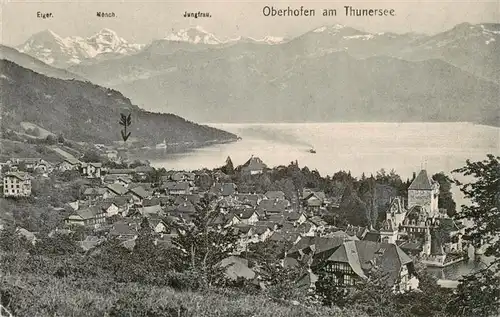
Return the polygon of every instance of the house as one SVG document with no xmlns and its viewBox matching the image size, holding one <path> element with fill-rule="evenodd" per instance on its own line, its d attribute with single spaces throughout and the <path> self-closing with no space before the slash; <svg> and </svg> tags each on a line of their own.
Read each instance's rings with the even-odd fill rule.
<svg viewBox="0 0 500 317">
<path fill-rule="evenodd" d="M 51 164 L 44 160 L 40 158 L 12 158 L 5 164 L 12 169 L 16 169 L 20 171 L 32 172 L 45 173 L 49 172 L 50 168 L 51 168 Z"/>
<path fill-rule="evenodd" d="M 99 178 L 101 177 L 102 163 L 88 162 L 90 163 L 81 163 L 81 172 L 82 176 L 89 178 Z"/>
<path fill-rule="evenodd" d="M 167 182 L 162 184 L 162 189 L 164 189 L 167 194 L 172 195 L 186 195 L 190 194 L 191 190 L 190 184 L 189 183 L 185 181 L 177 182 L 171 181 L 173 182 Z"/>
<path fill-rule="evenodd" d="M 174 210 L 173 211 L 183 214 L 192 214 L 196 212 L 196 206 L 191 201 L 187 200 L 181 203 L 177 203 L 173 206 L 170 208 Z"/>
<path fill-rule="evenodd" d="M 96 201 L 113 197 L 113 195 L 110 195 L 107 189 L 108 188 L 104 188 L 98 187 L 100 188 L 95 188 L 89 187 L 91 188 L 86 188 L 83 194 L 84 197 L 90 202 L 94 202 Z"/>
<path fill-rule="evenodd" d="M 303 236 L 315 236 L 316 231 L 316 227 L 311 223 L 306 221 L 306 222 L 301 223 L 297 228 L 297 231 Z"/>
<path fill-rule="evenodd" d="M 315 191 L 311 189 L 305 188 L 303 191 L 301 200 L 303 205 L 310 215 L 316 214 L 320 211 L 326 209 L 324 208 L 332 203 L 326 199 L 326 194 L 322 191 Z M 335 204 L 332 206 L 337 207 Z"/>
<path fill-rule="evenodd" d="M 121 240 L 127 240 L 134 239 L 138 236 L 138 232 L 139 224 L 135 222 L 118 221 L 118 222 L 113 223 L 109 233 L 110 236 L 113 237 L 117 238 Z"/>
<path fill-rule="evenodd" d="M 254 226 L 259 227 L 267 227 L 272 231 L 274 231 L 278 229 L 278 225 L 277 223 L 273 221 L 264 220 L 260 220 L 254 224 L 256 225 Z"/>
<path fill-rule="evenodd" d="M 240 202 L 241 205 L 247 205 L 255 208 L 256 207 L 257 207 L 260 202 L 263 198 L 261 195 L 253 194 L 241 194 L 241 193 L 235 195 L 236 200 Z"/>
<path fill-rule="evenodd" d="M 324 231 L 328 225 L 325 221 L 318 216 L 315 216 L 308 219 L 312 224 L 316 226 L 316 230 L 320 231 Z"/>
<path fill-rule="evenodd" d="M 125 195 L 128 191 L 128 189 L 118 183 L 112 183 L 114 184 L 109 184 L 105 187 L 109 193 L 109 197 L 121 196 Z"/>
<path fill-rule="evenodd" d="M 31 189 L 32 189 L 30 176 L 26 173 L 22 172 L 9 172 L 4 175 L 3 180 L 3 193 L 4 197 L 29 197 L 31 194 Z"/>
<path fill-rule="evenodd" d="M 197 176 L 193 173 L 189 172 L 172 172 L 169 177 L 170 180 L 177 182 L 184 182 L 182 181 L 194 182 L 196 177 Z"/>
<path fill-rule="evenodd" d="M 356 236 L 359 240 L 363 240 L 365 236 L 369 231 L 368 227 L 364 226 L 356 226 L 348 225 L 345 231 L 348 234 L 352 236 Z"/>
<path fill-rule="evenodd" d="M 84 240 L 80 241 L 79 242 L 80 247 L 85 251 L 87 251 L 94 248 L 106 240 L 102 239 L 104 238 L 100 238 L 96 236 L 94 236 L 88 235 L 90 236 L 86 236 Z"/>
<path fill-rule="evenodd" d="M 299 225 L 305 222 L 306 222 L 307 219 L 303 213 L 297 212 L 289 212 L 285 214 L 285 217 L 286 221 L 293 223 L 295 225 Z"/>
<path fill-rule="evenodd" d="M 157 233 L 167 233 L 167 230 L 168 226 L 160 217 L 150 214 L 149 218 L 148 216 L 148 221 L 150 225 L 151 228 Z"/>
<path fill-rule="evenodd" d="M 57 166 L 58 170 L 62 172 L 70 170 L 79 170 L 81 166 L 81 162 L 77 159 L 73 157 L 74 158 L 66 158 Z"/>
<path fill-rule="evenodd" d="M 265 198 L 272 200 L 285 200 L 285 196 L 284 192 L 280 191 L 267 191 L 265 194 Z"/>
<path fill-rule="evenodd" d="M 235 281 L 239 279 L 253 280 L 256 276 L 255 272 L 249 268 L 249 264 L 247 259 L 245 259 L 235 256 L 231 256 L 224 259 L 218 263 L 218 266 L 224 269 L 224 273 L 227 278 Z"/>
<path fill-rule="evenodd" d="M 34 169 L 34 172 L 41 173 L 43 174 L 48 173 L 52 171 L 52 164 L 44 160 L 40 160 L 36 165 Z"/>
<path fill-rule="evenodd" d="M 258 222 L 259 221 L 259 217 L 255 210 L 250 208 L 246 209 L 240 210 L 233 211 L 238 217 L 240 219 L 240 223 L 243 224 L 248 225 L 252 225 Z"/>
<path fill-rule="evenodd" d="M 133 200 L 131 196 L 123 195 L 125 196 L 117 196 L 106 199 L 102 202 L 111 203 L 116 206 L 118 209 L 117 215 L 125 216 L 128 214 L 130 206 L 133 204 Z"/>
<path fill-rule="evenodd" d="M 224 228 L 233 226 L 240 223 L 240 220 L 237 215 L 230 213 L 226 214 L 220 213 L 211 221 L 210 222 L 210 226 L 221 228 Z"/>
<path fill-rule="evenodd" d="M 290 205 L 289 201 L 285 200 L 274 200 L 264 199 L 259 202 L 258 209 L 266 214 L 281 214 L 285 213 L 288 209 Z"/>
<path fill-rule="evenodd" d="M 149 174 L 154 171 L 154 168 L 150 166 L 138 166 L 134 168 L 135 174 L 137 179 L 141 180 L 145 180 L 147 179 Z"/>
<path fill-rule="evenodd" d="M 118 151 L 111 149 L 107 150 L 106 150 L 105 154 L 108 159 L 112 161 L 116 161 L 118 158 Z"/>
<path fill-rule="evenodd" d="M 151 194 L 145 190 L 142 186 L 140 186 L 138 187 L 132 188 L 128 190 L 128 194 L 132 195 L 132 197 L 135 203 L 138 204 L 142 205 L 142 201 L 147 198 L 151 197 Z"/>
<path fill-rule="evenodd" d="M 93 206 L 91 207 L 84 208 L 76 211 L 65 219 L 65 224 L 70 225 L 79 225 L 87 227 L 99 228 L 101 226 L 106 223 L 106 216 L 107 212 L 98 206 Z"/>
<path fill-rule="evenodd" d="M 327 238 L 328 237 L 308 236 L 302 236 L 287 252 L 287 257 L 291 257 L 299 261 L 309 265 L 313 264 L 313 257 L 318 254 L 327 255 L 330 253 L 326 251 L 337 249 L 344 241 L 344 240 L 337 237 L 333 237 Z"/>
<path fill-rule="evenodd" d="M 153 216 L 158 216 L 162 214 L 163 212 L 163 211 L 160 205 L 154 205 L 150 206 L 139 208 L 139 211 L 141 215 L 145 217 Z"/>
<path fill-rule="evenodd" d="M 256 225 L 250 229 L 248 234 L 249 236 L 249 240 L 251 240 L 251 242 L 262 242 L 268 239 L 270 235 L 271 235 L 273 231 L 266 225 L 258 225 L 258 223 L 256 223 Z"/>
<path fill-rule="evenodd" d="M 211 193 L 220 197 L 220 196 L 224 197 L 231 196 L 235 195 L 237 192 L 237 186 L 233 183 L 215 183 L 212 187 L 210 191 Z"/>
<path fill-rule="evenodd" d="M 418 280 L 416 276 L 413 260 L 402 250 L 394 244 L 386 243 L 377 243 L 369 241 L 349 241 L 344 241 L 340 246 L 324 255 L 315 253 L 312 267 L 314 273 L 320 276 L 329 275 L 332 282 L 339 287 L 352 287 L 362 280 L 366 280 L 373 271 L 378 271 L 381 275 L 384 283 L 393 287 L 394 292 L 405 292 L 418 287 Z"/>
<path fill-rule="evenodd" d="M 154 197 L 150 198 L 144 199 L 142 205 L 143 207 L 154 206 L 156 205 L 161 206 L 161 201 L 160 197 Z"/>
<path fill-rule="evenodd" d="M 100 208 L 106 213 L 106 217 L 110 217 L 116 215 L 117 215 L 120 213 L 120 209 L 114 202 L 110 201 L 102 201 L 97 204 L 97 206 Z"/>
<path fill-rule="evenodd" d="M 260 158 L 252 156 L 246 163 L 241 166 L 241 172 L 246 175 L 255 175 L 262 174 L 267 167 Z"/>
<path fill-rule="evenodd" d="M 48 163 L 40 158 L 12 158 L 6 163 L 12 168 L 16 168 L 19 170 L 27 172 L 33 172 L 39 167 L 40 169 L 44 169 L 43 172 L 46 172 L 48 168 Z"/>
<path fill-rule="evenodd" d="M 110 174 L 106 174 L 103 178 L 103 182 L 106 184 L 113 184 L 115 183 L 121 185 L 127 188 L 129 184 L 132 183 L 132 176 L 128 175 Z"/>
<path fill-rule="evenodd" d="M 118 215 L 120 211 L 120 208 L 114 203 L 110 201 L 100 201 L 96 206 L 102 210 L 106 215 L 106 217 L 110 217 L 116 215 Z"/>
<path fill-rule="evenodd" d="M 294 231 L 286 231 L 280 230 L 282 231 L 276 231 L 268 238 L 272 241 L 289 243 L 294 244 L 300 239 L 300 235 L 298 232 Z"/>
<path fill-rule="evenodd" d="M 134 169 L 109 169 L 107 172 L 108 175 L 114 175 L 128 177 L 126 176 L 131 177 L 133 173 L 134 175 Z"/>
<path fill-rule="evenodd" d="M 380 232 L 376 231 L 368 231 L 364 236 L 362 240 L 366 241 L 377 242 L 382 242 L 382 241 L 381 237 Z"/>
</svg>

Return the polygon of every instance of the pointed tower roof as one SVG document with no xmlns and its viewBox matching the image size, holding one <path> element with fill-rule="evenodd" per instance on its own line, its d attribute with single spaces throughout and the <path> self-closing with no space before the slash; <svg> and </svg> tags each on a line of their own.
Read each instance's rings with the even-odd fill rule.
<svg viewBox="0 0 500 317">
<path fill-rule="evenodd" d="M 410 185 L 408 189 L 411 190 L 432 190 L 432 184 L 430 179 L 427 173 L 424 169 L 420 171 L 420 172 Z"/>
</svg>

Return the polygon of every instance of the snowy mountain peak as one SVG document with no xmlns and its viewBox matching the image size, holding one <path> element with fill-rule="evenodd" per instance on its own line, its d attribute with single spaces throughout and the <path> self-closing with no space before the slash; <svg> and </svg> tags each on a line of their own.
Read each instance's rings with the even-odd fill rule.
<svg viewBox="0 0 500 317">
<path fill-rule="evenodd" d="M 29 38 L 25 44 L 28 43 L 45 43 L 53 41 L 58 42 L 63 42 L 64 40 L 63 38 L 51 30 L 50 29 L 46 29 L 46 30 L 36 33 Z"/>
<path fill-rule="evenodd" d="M 102 50 L 106 45 L 108 49 L 115 49 L 123 45 L 127 45 L 129 43 L 124 39 L 119 37 L 115 31 L 106 28 L 101 30 L 97 33 L 91 36 L 86 39 L 88 43 L 98 50 L 100 49 Z"/>
<path fill-rule="evenodd" d="M 334 31 L 338 31 L 345 28 L 345 26 L 340 24 L 334 24 L 336 25 L 325 26 L 319 27 L 312 31 L 315 33 L 321 33 L 326 31 L 330 32 Z"/>
<path fill-rule="evenodd" d="M 18 47 L 21 52 L 25 53 L 41 60 L 48 64 L 52 64 L 58 67 L 67 67 L 68 65 L 81 63 L 85 59 L 94 58 L 99 55 L 105 53 L 112 53 L 120 55 L 127 55 L 135 53 L 141 49 L 144 45 L 136 44 L 129 44 L 125 39 L 121 38 L 112 30 L 105 28 L 95 34 L 87 38 L 83 38 L 78 36 L 74 36 L 63 38 L 51 30 L 47 30 L 37 33 L 32 36 L 23 44 Z"/>
<path fill-rule="evenodd" d="M 39 32 L 33 35 L 32 38 L 37 37 L 48 37 L 57 38 L 61 38 L 61 37 L 50 29 L 46 29 L 46 30 Z"/>
<path fill-rule="evenodd" d="M 223 42 L 217 38 L 213 34 L 206 31 L 201 26 L 189 27 L 191 28 L 182 29 L 177 32 L 171 33 L 166 36 L 164 40 L 170 41 L 174 41 L 187 42 L 195 44 L 206 44 L 213 45 L 222 44 Z"/>
<path fill-rule="evenodd" d="M 267 43 L 270 44 L 280 44 L 284 42 L 286 40 L 282 37 L 270 36 L 265 36 L 263 40 L 262 41 Z"/>
<path fill-rule="evenodd" d="M 257 39 L 250 37 L 246 37 L 238 36 L 238 37 L 230 39 L 223 43 L 251 43 L 266 44 L 273 45 L 280 44 L 286 42 L 286 41 L 283 37 L 269 36 L 265 36 L 265 37 L 261 39 Z"/>
</svg>

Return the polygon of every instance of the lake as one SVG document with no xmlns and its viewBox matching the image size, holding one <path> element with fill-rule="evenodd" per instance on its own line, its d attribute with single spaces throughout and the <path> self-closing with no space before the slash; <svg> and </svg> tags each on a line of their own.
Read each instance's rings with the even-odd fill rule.
<svg viewBox="0 0 500 317">
<path fill-rule="evenodd" d="M 306 166 L 312 169 L 316 169 L 323 175 L 331 175 L 340 170 L 350 171 L 353 176 L 361 176 L 362 172 L 368 176 L 383 168 L 388 171 L 393 169 L 405 180 L 424 167 L 432 174 L 442 171 L 449 175 L 451 170 L 464 166 L 466 159 L 477 160 L 485 159 L 487 154 L 500 154 L 500 128 L 486 126 L 469 123 L 313 123 L 241 124 L 210 124 L 210 125 L 236 134 L 243 139 L 237 142 L 210 146 L 185 153 L 167 155 L 163 158 L 150 161 L 153 166 L 177 170 L 193 170 L 203 168 L 215 168 L 223 165 L 229 155 L 236 167 L 249 159 L 251 155 L 258 156 L 270 167 L 281 165 L 287 165 L 292 161 L 298 160 L 299 166 Z M 443 270 L 435 270 L 436 275 L 454 279 L 458 275 L 477 267 L 477 263 L 473 261 L 461 263 Z M 456 187 L 453 191 L 458 207 L 465 202 Z M 308 152 L 312 148 L 316 149 L 316 154 Z"/>
<path fill-rule="evenodd" d="M 363 172 L 368 175 L 382 168 L 388 170 L 393 169 L 404 178 L 409 177 L 423 166 L 431 173 L 443 171 L 447 173 L 456 168 L 464 166 L 466 159 L 476 160 L 486 158 L 487 153 L 500 154 L 500 129 L 492 127 L 467 123 L 300 123 L 296 124 L 280 123 L 278 124 L 209 124 L 213 126 L 236 134 L 243 139 L 234 143 L 221 144 L 195 150 L 190 152 L 170 155 L 152 161 L 153 165 L 169 169 L 192 170 L 205 167 L 212 168 L 223 165 L 229 155 L 235 165 L 242 164 L 252 155 L 258 156 L 269 166 L 287 165 L 292 161 L 298 160 L 300 166 L 307 166 L 312 169 L 316 169 L 323 175 L 332 174 L 340 170 L 350 170 L 353 176 L 360 176 Z M 308 153 L 311 148 L 316 149 L 316 154 Z"/>
</svg>

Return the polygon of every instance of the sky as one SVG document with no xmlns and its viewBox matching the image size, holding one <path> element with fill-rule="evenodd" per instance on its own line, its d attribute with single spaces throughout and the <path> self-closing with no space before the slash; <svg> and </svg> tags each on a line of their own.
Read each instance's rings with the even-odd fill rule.
<svg viewBox="0 0 500 317">
<path fill-rule="evenodd" d="M 63 37 L 76 35 L 84 37 L 91 36 L 103 28 L 112 29 L 129 42 L 145 44 L 149 43 L 154 39 L 163 38 L 170 32 L 193 26 L 200 26 L 222 39 L 244 36 L 259 38 L 269 35 L 291 38 L 321 26 L 339 23 L 362 30 L 372 32 L 392 32 L 399 33 L 412 32 L 434 34 L 449 29 L 462 22 L 477 23 L 500 23 L 500 0 L 480 1 L 341 1 L 336 0 L 319 2 L 307 1 L 220 1 L 216 0 L 182 1 L 169 1 L 163 0 L 138 2 L 129 0 L 107 1 L 39 1 L 1 0 L 1 44 L 12 46 L 20 45 L 35 33 L 49 29 Z M 266 5 L 277 9 L 300 8 L 316 9 L 316 17 L 265 17 L 262 10 Z M 344 16 L 344 6 L 362 9 L 394 9 L 395 16 L 360 17 Z M 194 12 L 210 12 L 211 18 L 183 18 L 185 11 Z M 117 16 L 113 18 L 99 18 L 95 15 L 97 11 L 114 12 Z M 325 17 L 321 16 L 322 9 L 337 9 L 337 16 Z M 52 13 L 53 17 L 45 19 L 37 18 L 38 11 L 42 13 Z"/>
</svg>

